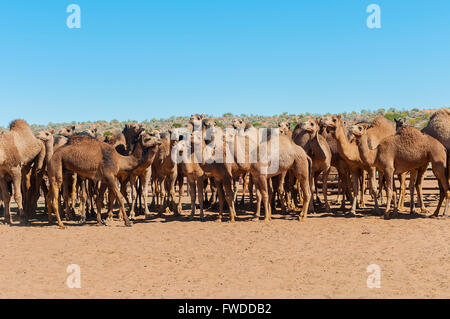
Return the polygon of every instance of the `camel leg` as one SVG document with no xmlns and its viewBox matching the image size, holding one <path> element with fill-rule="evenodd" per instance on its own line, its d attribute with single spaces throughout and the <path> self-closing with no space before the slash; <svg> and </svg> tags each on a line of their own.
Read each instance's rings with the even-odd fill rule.
<svg viewBox="0 0 450 319">
<path fill-rule="evenodd" d="M 417 170 L 412 170 L 410 173 L 409 192 L 410 190 L 410 214 L 413 215 L 415 214 L 415 207 L 414 192 L 417 176 Z"/>
<path fill-rule="evenodd" d="M 260 213 L 261 209 L 262 196 L 260 190 L 259 177 L 253 179 L 253 182 L 255 186 L 256 190 L 256 207 L 255 216 L 256 220 L 259 220 L 261 215 Z"/>
<path fill-rule="evenodd" d="M 144 215 L 146 219 L 150 217 L 150 213 L 148 203 L 148 187 L 149 182 L 148 182 L 151 175 L 151 172 L 147 173 L 149 174 L 143 174 L 145 175 L 141 176 L 142 190 L 142 194 L 144 206 Z"/>
<path fill-rule="evenodd" d="M 188 177 L 188 182 L 190 195 L 191 201 L 191 213 L 189 217 L 190 220 L 194 219 L 196 210 L 196 186 L 195 179 L 191 178 L 193 177 Z"/>
<path fill-rule="evenodd" d="M 367 172 L 364 170 L 363 169 L 361 176 L 361 188 L 360 197 L 359 208 L 365 208 L 365 202 L 364 198 L 366 187 L 366 176 Z"/>
<path fill-rule="evenodd" d="M 249 198 L 250 204 L 254 203 L 253 202 L 254 197 L 253 196 L 253 189 L 254 183 L 252 175 L 250 173 L 249 178 L 248 186 Z"/>
<path fill-rule="evenodd" d="M 137 186 L 138 188 L 137 181 L 137 177 L 134 175 L 130 175 L 129 182 L 130 182 L 131 190 L 131 199 L 132 199 L 130 208 L 129 217 L 130 220 L 134 220 L 136 219 L 135 214 L 135 209 L 137 197 Z"/>
<path fill-rule="evenodd" d="M 314 177 L 314 186 L 316 201 L 317 204 L 320 205 L 322 204 L 319 196 L 318 185 L 317 181 L 321 172 L 319 171 L 320 172 L 315 172 Z M 323 189 L 322 190 L 323 192 Z"/>
<path fill-rule="evenodd" d="M 421 214 L 428 214 L 428 210 L 426 208 L 424 204 L 423 198 L 422 187 L 423 178 L 427 168 L 427 164 L 425 167 L 422 167 L 418 169 L 417 174 L 416 185 L 415 185 L 417 193 L 418 200 L 420 208 Z"/>
<path fill-rule="evenodd" d="M 230 215 L 230 220 L 231 222 L 235 222 L 236 213 L 235 210 L 234 199 L 234 195 L 232 187 L 231 178 L 225 178 L 223 181 L 224 190 L 225 194 L 225 198 L 229 207 Z"/>
<path fill-rule="evenodd" d="M 379 184 L 378 191 L 378 198 L 380 198 L 380 203 L 383 204 L 384 202 L 383 190 L 384 186 L 384 173 L 382 171 L 378 171 L 378 186 Z"/>
<path fill-rule="evenodd" d="M 398 210 L 402 211 L 403 210 L 404 210 L 405 192 L 406 177 L 407 173 L 408 172 L 404 172 L 404 173 L 398 175 L 398 176 L 400 183 L 400 196 L 398 206 Z M 410 188 L 411 190 L 411 185 Z M 411 173 L 412 175 L 412 172 Z M 411 181 L 410 182 L 411 184 Z"/>
<path fill-rule="evenodd" d="M 123 201 L 123 197 L 118 188 L 116 184 L 115 178 L 113 176 L 109 176 L 107 177 L 106 178 L 106 184 L 107 184 L 109 188 L 116 197 L 119 204 L 119 208 L 124 218 L 124 222 L 125 226 L 129 227 L 133 226 L 129 219 L 125 211 L 124 203 Z"/>
<path fill-rule="evenodd" d="M 61 220 L 59 210 L 58 198 L 59 198 L 60 183 L 54 179 L 52 179 L 50 183 L 50 198 L 51 196 L 50 202 L 52 206 L 51 212 L 52 211 L 54 212 L 60 229 L 64 229 L 65 227 Z"/>
<path fill-rule="evenodd" d="M 322 191 L 324 199 L 325 206 L 325 210 L 326 212 L 330 212 L 330 206 L 328 200 L 328 192 L 327 188 L 328 176 L 330 172 L 331 168 L 328 169 L 323 171 L 322 176 Z"/>
<path fill-rule="evenodd" d="M 224 196 L 222 184 L 222 181 L 217 181 L 216 179 L 216 182 L 215 182 L 218 195 L 219 203 L 219 217 L 218 222 L 224 221 L 223 220 L 223 210 Z"/>
<path fill-rule="evenodd" d="M 393 174 L 394 168 L 390 168 L 385 170 L 384 174 L 385 178 L 387 194 L 387 200 L 384 215 L 385 220 L 390 218 L 390 208 L 392 200 L 393 192 Z"/>
<path fill-rule="evenodd" d="M 12 220 L 10 212 L 10 207 L 11 195 L 10 195 L 7 183 L 3 178 L 0 178 L 0 193 L 1 193 L 4 206 L 4 219 L 6 224 L 12 224 Z"/>
<path fill-rule="evenodd" d="M 200 220 L 203 221 L 204 219 L 204 196 L 203 198 L 204 192 L 204 177 L 202 176 L 197 178 L 197 183 L 198 195 L 200 210 Z M 195 206 L 195 203 L 194 204 Z"/>
<path fill-rule="evenodd" d="M 21 185 L 21 179 L 22 179 L 20 167 L 16 167 L 12 169 L 12 180 L 14 192 L 14 200 L 15 200 L 18 207 L 20 223 L 24 225 L 27 221 L 26 218 L 24 214 L 22 198 Z"/>
<path fill-rule="evenodd" d="M 243 176 L 243 191 L 241 201 L 241 203 L 242 207 L 245 203 L 245 196 L 248 183 L 247 181 L 248 179 L 248 173 L 245 173 Z"/>
<path fill-rule="evenodd" d="M 86 223 L 86 205 L 87 197 L 86 184 L 86 180 L 84 179 L 82 179 L 80 183 L 81 188 L 80 195 L 80 204 L 79 213 L 81 217 L 79 223 L 82 224 Z"/>
<path fill-rule="evenodd" d="M 440 208 L 445 197 L 444 215 L 446 215 L 449 201 L 449 183 L 447 173 L 446 162 L 442 163 L 443 162 L 433 161 L 432 164 L 432 169 L 434 174 L 437 178 L 439 183 L 440 193 L 440 197 L 438 205 L 433 215 L 432 216 L 434 217 L 438 217 Z"/>
<path fill-rule="evenodd" d="M 351 215 L 355 215 L 356 213 L 356 208 L 359 192 L 360 178 L 359 180 L 360 175 L 358 171 L 354 171 L 351 175 L 352 179 L 353 193 L 353 200 L 351 209 L 348 213 Z"/>
<path fill-rule="evenodd" d="M 178 192 L 179 196 L 178 197 L 178 201 L 177 210 L 178 214 L 181 214 L 182 210 L 182 197 L 184 193 L 184 182 L 180 182 L 182 183 L 179 183 L 179 187 Z"/>
<path fill-rule="evenodd" d="M 375 209 L 374 207 L 374 212 L 376 215 L 380 215 L 380 213 L 378 201 L 376 182 L 376 170 L 375 168 L 371 168 L 369 172 L 369 182 L 370 192 L 372 197 L 374 201 Z"/>
<path fill-rule="evenodd" d="M 267 178 L 264 176 L 259 176 L 258 179 L 259 188 L 261 195 L 261 196 L 265 211 L 265 217 L 264 219 L 266 222 L 271 220 L 271 213 L 269 200 L 268 191 L 268 187 Z"/>
<path fill-rule="evenodd" d="M 102 226 L 103 224 L 101 217 L 101 213 L 103 204 L 104 193 L 106 189 L 106 184 L 102 183 L 98 192 L 96 199 L 97 213 L 96 211 L 97 226 Z M 108 212 L 107 223 L 111 221 L 112 223 L 113 218 L 112 209 L 109 209 Z M 114 202 L 115 198 L 115 196 L 111 194 L 110 195 L 109 201 L 110 205 Z"/>
</svg>

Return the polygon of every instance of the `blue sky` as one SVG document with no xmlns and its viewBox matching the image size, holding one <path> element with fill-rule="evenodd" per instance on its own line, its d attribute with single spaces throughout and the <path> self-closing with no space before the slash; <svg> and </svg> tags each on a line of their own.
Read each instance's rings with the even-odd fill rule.
<svg viewBox="0 0 450 319">
<path fill-rule="evenodd" d="M 141 120 L 199 113 L 220 115 L 226 112 L 237 114 L 323 113 L 395 107 L 401 109 L 449 106 L 450 97 L 450 1 L 380 0 L 367 1 L 347 0 L 336 1 L 260 0 L 161 0 L 136 1 L 60 0 L 32 1 L 0 1 L 0 104 L 1 110 L 0 125 L 4 126 L 15 118 L 23 118 L 32 123 L 109 120 Z M 81 8 L 81 29 L 68 29 L 66 25 L 66 6 L 76 2 Z M 381 8 L 381 29 L 368 29 L 366 25 L 366 6 L 376 2 Z"/>
</svg>

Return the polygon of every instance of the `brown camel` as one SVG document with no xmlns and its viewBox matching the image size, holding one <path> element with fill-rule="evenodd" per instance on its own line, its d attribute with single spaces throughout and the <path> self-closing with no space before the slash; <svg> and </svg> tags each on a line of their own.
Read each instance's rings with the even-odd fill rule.
<svg viewBox="0 0 450 319">
<path fill-rule="evenodd" d="M 354 128 L 354 134 L 358 141 L 358 147 L 362 160 L 368 165 L 376 167 L 383 172 L 386 180 L 387 194 L 387 203 L 384 216 L 387 220 L 390 216 L 390 207 L 393 194 L 393 175 L 421 168 L 431 162 L 433 171 L 441 186 L 440 203 L 446 198 L 444 216 L 446 213 L 450 196 L 449 188 L 447 162 L 447 155 L 445 147 L 433 137 L 422 133 L 413 127 L 408 126 L 400 130 L 397 134 L 387 137 L 374 149 L 368 148 L 368 142 L 367 129 L 361 126 Z M 439 213 L 440 204 L 433 215 L 437 217 Z M 411 196 L 413 197 L 414 187 L 410 185 Z M 394 192 L 394 204 L 395 212 L 397 207 Z"/>
<path fill-rule="evenodd" d="M 127 198 L 127 184 L 130 183 L 131 188 L 132 200 L 131 204 L 129 203 L 130 210 L 129 217 L 133 221 L 135 218 L 135 208 L 138 193 L 142 195 L 144 204 L 144 213 L 147 219 L 150 214 L 147 202 L 149 180 L 151 173 L 151 166 L 154 160 L 159 147 L 161 145 L 161 141 L 157 138 L 143 131 L 137 138 L 132 155 L 134 158 L 139 159 L 140 163 L 137 167 L 130 171 L 128 170 L 120 170 L 118 174 L 118 178 L 121 185 L 121 192 L 124 197 Z M 108 221 L 112 221 L 112 204 L 115 198 L 113 193 L 110 197 L 110 207 L 108 213 Z"/>
<path fill-rule="evenodd" d="M 364 198 L 364 192 L 360 192 L 360 181 L 364 171 L 369 172 L 370 188 L 371 194 L 375 202 L 375 212 L 379 213 L 377 194 L 375 189 L 375 185 L 373 182 L 375 178 L 375 168 L 369 165 L 361 159 L 357 143 L 349 141 L 343 122 L 340 115 L 332 116 L 325 120 L 325 124 L 336 140 L 340 156 L 346 161 L 349 167 L 351 174 L 353 190 L 353 201 L 351 210 L 349 212 L 350 215 L 356 215 L 356 209 L 357 199 L 360 195 L 360 203 L 362 203 Z M 395 134 L 394 124 L 381 115 L 374 118 L 370 128 L 367 131 L 370 147 L 376 147 L 381 140 L 385 137 Z"/>
<path fill-rule="evenodd" d="M 178 140 L 171 138 L 174 133 L 172 129 L 168 133 L 162 134 L 161 139 L 162 143 L 158 149 L 156 156 L 152 164 L 151 174 L 156 186 L 156 191 L 153 196 L 152 206 L 155 202 L 156 197 L 156 205 L 159 205 L 159 214 L 162 215 L 165 209 L 171 211 L 177 215 L 179 213 L 176 209 L 175 202 L 175 185 L 177 178 L 177 164 L 171 159 L 172 150 L 177 144 Z M 159 202 L 163 200 L 163 203 Z"/>
<path fill-rule="evenodd" d="M 303 193 L 303 206 L 302 211 L 299 216 L 299 220 L 306 219 L 311 197 L 310 180 L 312 163 L 310 159 L 302 148 L 294 143 L 290 138 L 285 135 L 270 134 L 266 140 L 263 136 L 260 143 L 250 152 L 258 152 L 258 159 L 256 163 L 251 163 L 250 169 L 257 191 L 257 200 L 256 217 L 259 218 L 260 214 L 261 200 L 265 209 L 265 221 L 271 220 L 271 209 L 269 202 L 271 196 L 268 184 L 268 178 L 279 175 L 285 175 L 288 170 L 292 170 L 294 175 L 300 183 Z M 279 185 L 283 187 L 285 178 L 281 178 Z M 279 192 L 283 194 L 284 190 Z"/>
<path fill-rule="evenodd" d="M 119 172 L 124 170 L 131 171 L 140 165 L 140 160 L 132 156 L 123 156 L 116 152 L 112 146 L 90 137 L 80 135 L 70 137 L 68 144 L 58 149 L 54 154 L 50 161 L 48 169 L 48 173 L 50 185 L 49 202 L 53 211 L 57 218 L 59 227 L 64 229 L 64 225 L 61 221 L 57 201 L 59 190 L 63 181 L 63 170 L 69 170 L 85 178 L 91 179 L 95 182 L 100 181 L 109 188 L 110 192 L 114 194 L 119 203 L 121 213 L 124 218 L 126 227 L 132 225 L 125 212 L 122 195 L 117 186 L 117 176 Z M 101 214 L 101 199 L 97 197 L 97 224 L 102 225 Z"/>
<path fill-rule="evenodd" d="M 309 133 L 310 137 L 309 144 L 311 149 L 312 169 L 312 177 L 314 178 L 314 182 L 316 191 L 316 196 L 318 200 L 317 187 L 317 181 L 318 177 L 322 172 L 322 191 L 324 199 L 326 212 L 330 212 L 330 207 L 328 202 L 327 189 L 328 176 L 331 168 L 331 162 L 332 156 L 330 148 L 326 140 L 323 136 L 319 134 L 320 126 L 318 120 L 311 119 L 303 124 L 304 129 Z"/>
<path fill-rule="evenodd" d="M 18 207 L 21 224 L 27 221 L 23 210 L 22 191 L 22 169 L 32 163 L 36 165 L 36 169 L 41 170 L 43 165 L 45 154 L 45 148 L 42 142 L 34 136 L 29 125 L 23 120 L 15 120 L 9 124 L 9 132 L 0 133 L 0 186 L 2 198 L 5 208 L 5 222 L 11 225 L 12 221 L 10 211 L 10 192 L 8 184 L 12 181 L 14 198 Z M 31 189 L 28 191 L 38 193 L 40 181 L 37 182 L 36 189 Z"/>
</svg>

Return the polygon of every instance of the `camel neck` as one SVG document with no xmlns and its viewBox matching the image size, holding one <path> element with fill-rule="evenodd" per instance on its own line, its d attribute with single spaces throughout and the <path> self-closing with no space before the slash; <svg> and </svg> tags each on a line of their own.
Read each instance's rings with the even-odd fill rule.
<svg viewBox="0 0 450 319">
<path fill-rule="evenodd" d="M 318 131 L 317 131 L 312 134 L 311 133 L 310 141 L 310 145 L 313 152 L 316 160 L 325 160 L 326 158 L 326 153 L 324 152 L 324 148 L 322 144 L 320 143 Z"/>
<path fill-rule="evenodd" d="M 364 163 L 365 164 L 369 166 L 374 166 L 378 148 L 371 150 L 368 145 L 368 136 L 369 135 L 365 134 L 359 139 L 358 144 L 358 148 L 361 159 Z"/>
<path fill-rule="evenodd" d="M 45 146 L 46 156 L 45 155 L 46 164 L 48 165 L 53 155 L 54 151 L 54 142 L 53 140 L 49 140 L 45 142 Z"/>
<path fill-rule="evenodd" d="M 335 133 L 338 149 L 339 154 L 345 159 L 349 161 L 358 161 L 359 159 L 357 155 L 357 150 L 355 145 L 353 145 L 349 142 L 342 126 L 338 126 Z"/>
</svg>

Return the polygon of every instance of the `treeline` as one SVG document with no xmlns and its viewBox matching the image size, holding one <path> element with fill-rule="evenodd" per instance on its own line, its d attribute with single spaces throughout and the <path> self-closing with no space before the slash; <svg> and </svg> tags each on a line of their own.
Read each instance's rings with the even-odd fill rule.
<svg viewBox="0 0 450 319">
<path fill-rule="evenodd" d="M 50 122 L 46 125 L 38 125 L 30 123 L 34 133 L 46 129 L 53 129 L 57 132 L 62 128 L 69 126 L 75 126 L 78 130 L 97 128 L 98 133 L 105 136 L 110 135 L 122 130 L 127 123 L 138 122 L 148 129 L 157 129 L 164 130 L 174 127 L 183 127 L 187 125 L 190 117 L 178 116 L 172 116 L 168 118 L 145 120 L 138 119 L 125 121 L 113 120 L 109 122 L 105 121 L 96 121 L 61 123 L 54 123 Z M 302 122 L 311 117 L 324 116 L 332 115 L 331 113 L 323 114 L 316 114 L 307 112 L 300 114 L 290 114 L 285 112 L 281 114 L 270 116 L 265 116 L 250 114 L 238 114 L 226 113 L 221 116 L 217 116 L 205 114 L 206 117 L 216 120 L 219 126 L 224 127 L 229 126 L 233 118 L 238 117 L 244 118 L 246 122 L 250 123 L 256 127 L 276 127 L 280 121 L 289 121 L 292 129 L 298 122 Z M 423 128 L 427 123 L 429 118 L 435 109 L 420 110 L 416 108 L 409 110 L 398 110 L 394 108 L 385 109 L 381 108 L 375 111 L 363 110 L 361 112 L 341 113 L 345 121 L 354 122 L 370 120 L 377 115 L 383 115 L 393 121 L 397 118 L 406 118 L 409 125 L 415 126 L 419 129 Z M 0 127 L 0 133 L 8 128 Z"/>
</svg>

